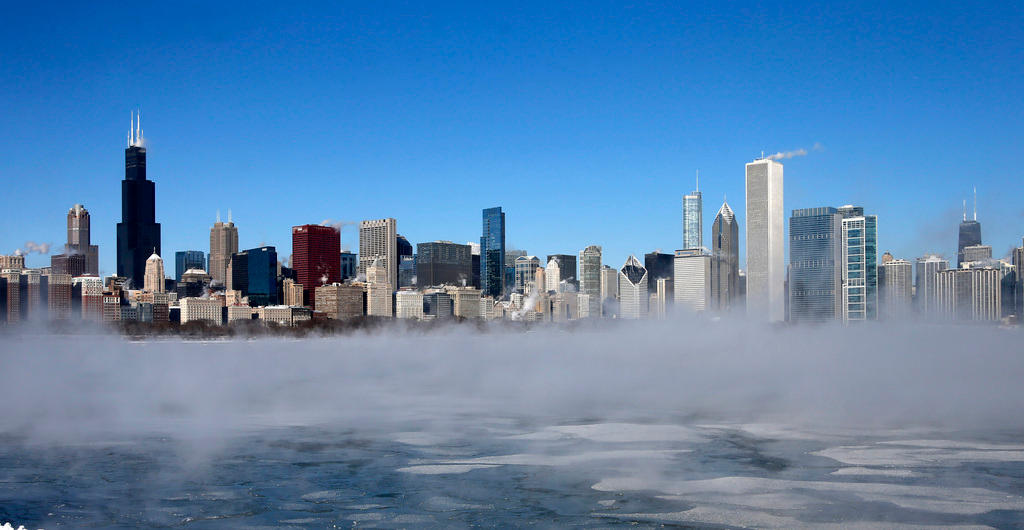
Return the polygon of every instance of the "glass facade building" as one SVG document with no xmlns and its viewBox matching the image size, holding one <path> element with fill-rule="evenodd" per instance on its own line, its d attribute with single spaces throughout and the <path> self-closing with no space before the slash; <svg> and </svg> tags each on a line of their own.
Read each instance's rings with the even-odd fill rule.
<svg viewBox="0 0 1024 530">
<path fill-rule="evenodd" d="M 702 247 L 702 196 L 700 191 L 694 191 L 689 194 L 684 195 L 682 207 L 683 241 L 682 249 L 694 249 Z"/>
<path fill-rule="evenodd" d="M 161 255 L 161 225 L 155 222 L 155 183 L 147 179 L 146 170 L 146 149 L 141 146 L 141 137 L 125 149 L 125 177 L 122 183 L 122 220 L 117 225 L 117 275 L 128 279 L 136 286 L 141 286 L 144 280 L 146 259 L 153 254 Z"/>
<path fill-rule="evenodd" d="M 205 252 L 196 250 L 188 250 L 184 251 L 177 251 L 175 254 L 175 280 L 179 282 L 185 271 L 194 268 L 207 270 Z"/>
<path fill-rule="evenodd" d="M 265 246 L 244 251 L 247 256 L 247 292 L 244 296 L 248 296 L 250 306 L 255 307 L 273 305 L 277 303 L 278 296 L 277 279 L 277 257 L 276 248 L 272 246 Z"/>
<path fill-rule="evenodd" d="M 713 223 L 712 232 L 711 291 L 711 303 L 713 308 L 722 311 L 730 310 L 739 296 L 739 266 L 738 225 L 734 213 L 724 201 L 722 206 L 717 214 Z"/>
<path fill-rule="evenodd" d="M 842 217 L 833 206 L 793 210 L 789 221 L 790 255 L 789 284 L 789 316 L 791 322 L 826 322 L 841 318 L 842 280 L 840 265 L 842 257 Z"/>
<path fill-rule="evenodd" d="M 503 297 L 505 290 L 505 215 L 500 206 L 482 210 L 482 235 L 480 241 L 480 278 L 483 296 L 490 296 L 496 298 Z"/>
<path fill-rule="evenodd" d="M 842 300 L 843 310 L 843 322 L 877 319 L 877 216 L 865 215 L 862 207 L 847 206 L 839 207 L 838 211 L 842 217 L 842 236 L 843 296 Z"/>
<path fill-rule="evenodd" d="M 416 258 L 416 280 L 418 286 L 426 287 L 447 285 L 458 286 L 470 286 L 472 281 L 472 255 L 470 246 L 446 241 L 437 241 L 426 243 L 418 243 Z"/>
</svg>

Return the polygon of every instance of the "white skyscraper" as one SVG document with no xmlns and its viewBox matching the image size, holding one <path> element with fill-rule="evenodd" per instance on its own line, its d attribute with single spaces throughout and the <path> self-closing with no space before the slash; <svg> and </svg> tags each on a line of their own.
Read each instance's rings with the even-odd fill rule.
<svg viewBox="0 0 1024 530">
<path fill-rule="evenodd" d="M 709 307 L 711 294 L 711 276 L 712 256 L 699 249 L 684 249 L 675 251 L 674 264 L 674 304 L 677 309 L 694 312 L 706 311 Z"/>
<path fill-rule="evenodd" d="M 683 196 L 682 211 L 683 239 L 683 249 L 699 248 L 702 247 L 702 196 L 699 190 L 699 173 L 695 191 Z"/>
<path fill-rule="evenodd" d="M 747 259 L 746 276 L 746 305 L 748 314 L 757 319 L 775 322 L 785 320 L 785 266 L 784 253 L 785 249 L 783 195 L 783 165 L 775 160 L 762 158 L 746 164 L 746 221 L 747 225 L 746 244 Z"/>
<path fill-rule="evenodd" d="M 619 281 L 619 291 L 620 303 L 619 314 L 620 318 L 631 319 L 645 318 L 649 311 L 648 276 L 646 268 L 638 261 L 636 257 L 631 255 L 618 273 Z"/>
<path fill-rule="evenodd" d="M 901 259 L 894 259 L 889 261 L 885 261 L 879 266 L 879 316 L 886 319 L 905 319 L 910 316 L 912 309 L 913 275 L 913 266 L 909 261 Z"/>
<path fill-rule="evenodd" d="M 551 259 L 548 263 L 545 272 L 545 291 L 552 292 L 559 292 L 560 288 L 560 268 L 557 260 Z"/>
<path fill-rule="evenodd" d="M 381 260 L 383 266 L 386 270 L 388 282 L 393 290 L 399 286 L 398 277 L 397 236 L 396 221 L 393 217 L 384 219 L 361 221 L 359 227 L 359 248 L 357 272 L 366 276 L 367 270 L 377 259 Z"/>
</svg>

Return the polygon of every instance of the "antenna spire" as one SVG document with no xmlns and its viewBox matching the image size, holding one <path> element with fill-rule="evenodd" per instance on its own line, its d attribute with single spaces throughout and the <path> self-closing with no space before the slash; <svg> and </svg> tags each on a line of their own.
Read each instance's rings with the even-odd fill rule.
<svg viewBox="0 0 1024 530">
<path fill-rule="evenodd" d="M 230 224 L 232 221 L 232 213 L 230 207 L 228 210 L 228 223 Z"/>
<path fill-rule="evenodd" d="M 963 203 L 962 209 L 963 213 L 963 220 L 965 223 L 967 219 L 966 216 L 966 201 L 964 198 Z"/>
<path fill-rule="evenodd" d="M 137 114 L 136 127 L 136 143 L 141 142 L 141 110 L 138 110 Z"/>
<path fill-rule="evenodd" d="M 221 221 L 220 210 L 218 209 L 216 213 L 216 223 L 220 223 Z"/>
<path fill-rule="evenodd" d="M 695 191 L 699 192 L 699 169 L 696 170 L 695 187 L 696 185 Z"/>
<path fill-rule="evenodd" d="M 977 196 L 976 185 L 973 189 L 973 217 L 974 221 L 977 221 Z"/>
</svg>

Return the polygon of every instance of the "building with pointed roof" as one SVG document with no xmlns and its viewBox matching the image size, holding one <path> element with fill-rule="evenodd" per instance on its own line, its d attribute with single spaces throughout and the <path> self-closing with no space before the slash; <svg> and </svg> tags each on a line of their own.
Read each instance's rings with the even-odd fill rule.
<svg viewBox="0 0 1024 530">
<path fill-rule="evenodd" d="M 623 266 L 619 271 L 618 277 L 619 281 L 619 295 L 620 299 L 619 318 L 636 319 L 645 318 L 649 311 L 648 272 L 635 256 L 630 255 Z"/>
</svg>

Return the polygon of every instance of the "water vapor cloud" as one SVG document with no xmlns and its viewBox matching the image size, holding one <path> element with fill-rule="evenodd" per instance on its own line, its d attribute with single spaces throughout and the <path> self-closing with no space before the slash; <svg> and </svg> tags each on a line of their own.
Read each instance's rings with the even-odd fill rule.
<svg viewBox="0 0 1024 530">
<path fill-rule="evenodd" d="M 821 144 L 816 142 L 809 150 L 805 148 L 799 148 L 795 150 L 775 153 L 767 156 L 766 158 L 774 160 L 790 159 L 796 157 L 806 156 L 810 152 L 821 151 L 825 149 Z"/>
</svg>

